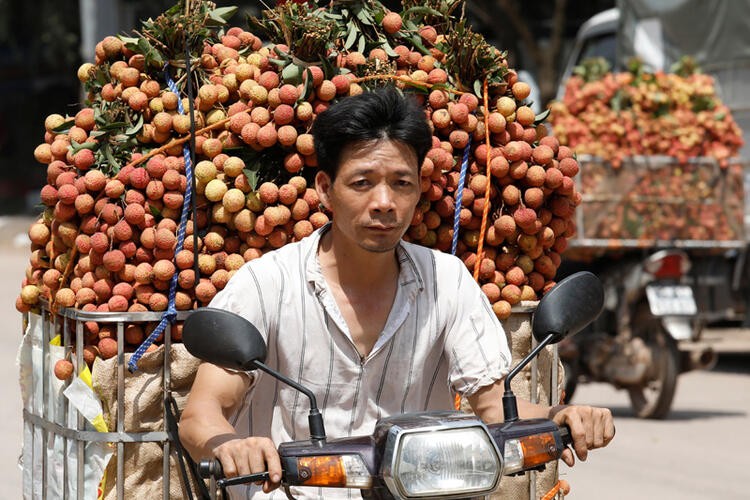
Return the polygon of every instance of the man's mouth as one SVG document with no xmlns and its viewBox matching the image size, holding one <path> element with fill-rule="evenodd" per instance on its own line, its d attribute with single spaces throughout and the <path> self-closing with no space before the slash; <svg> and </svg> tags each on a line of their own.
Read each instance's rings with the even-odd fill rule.
<svg viewBox="0 0 750 500">
<path fill-rule="evenodd" d="M 376 225 L 371 225 L 367 226 L 368 229 L 378 231 L 390 231 L 394 230 L 398 226 L 394 225 L 386 225 L 374 224 Z"/>
</svg>

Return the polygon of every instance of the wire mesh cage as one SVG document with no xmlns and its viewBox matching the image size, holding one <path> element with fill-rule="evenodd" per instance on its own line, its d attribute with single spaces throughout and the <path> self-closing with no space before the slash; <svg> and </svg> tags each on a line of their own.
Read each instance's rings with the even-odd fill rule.
<svg viewBox="0 0 750 500">
<path fill-rule="evenodd" d="M 54 312 L 44 303 L 39 314 L 27 313 L 24 317 L 25 334 L 20 353 L 21 381 L 24 409 L 23 489 L 24 498 L 57 499 L 191 498 L 195 483 L 183 461 L 184 455 L 176 440 L 176 419 L 197 368 L 197 361 L 189 355 L 182 344 L 172 342 L 172 326 L 168 326 L 158 349 L 142 358 L 137 372 L 131 373 L 127 370 L 130 346 L 125 341 L 126 325 L 146 325 L 160 320 L 162 315 L 156 312 L 121 313 L 86 312 L 62 308 Z M 84 356 L 85 322 L 111 326 L 117 342 L 117 352 L 109 359 L 96 359 L 89 372 Z M 63 381 L 54 376 L 55 361 L 68 358 L 76 367 L 75 376 Z M 189 312 L 178 312 L 177 321 L 183 320 Z M 89 385 L 89 393 L 82 384 Z"/>
</svg>

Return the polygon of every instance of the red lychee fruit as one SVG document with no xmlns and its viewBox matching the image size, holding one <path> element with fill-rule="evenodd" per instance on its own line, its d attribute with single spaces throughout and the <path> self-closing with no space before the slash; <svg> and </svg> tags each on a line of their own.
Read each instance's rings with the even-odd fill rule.
<svg viewBox="0 0 750 500">
<path fill-rule="evenodd" d="M 59 359 L 55 364 L 54 369 L 54 373 L 57 379 L 65 381 L 69 379 L 72 375 L 74 371 L 74 367 L 72 363 L 68 360 L 64 359 Z"/>
<path fill-rule="evenodd" d="M 392 12 L 388 12 L 383 18 L 382 23 L 383 29 L 386 33 L 391 34 L 395 34 L 401 29 L 402 25 L 402 21 L 401 17 L 398 13 Z"/>
</svg>

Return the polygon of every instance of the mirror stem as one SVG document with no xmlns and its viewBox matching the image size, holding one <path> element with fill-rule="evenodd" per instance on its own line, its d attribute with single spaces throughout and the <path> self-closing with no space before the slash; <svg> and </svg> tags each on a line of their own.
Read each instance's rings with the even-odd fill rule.
<svg viewBox="0 0 750 500">
<path fill-rule="evenodd" d="M 257 368 L 267 373 L 273 377 L 281 381 L 306 395 L 310 401 L 310 409 L 308 417 L 311 441 L 316 444 L 321 445 L 325 443 L 326 437 L 322 415 L 317 406 L 317 402 L 314 394 L 307 388 L 299 384 L 293 380 L 277 372 L 258 360 L 251 362 L 251 368 Z"/>
<path fill-rule="evenodd" d="M 519 420 L 517 401 L 515 396 L 511 388 L 511 380 L 545 347 L 555 338 L 555 333 L 549 333 L 520 363 L 513 367 L 505 378 L 504 385 L 504 394 L 502 400 L 503 409 L 505 422 L 514 422 Z"/>
</svg>

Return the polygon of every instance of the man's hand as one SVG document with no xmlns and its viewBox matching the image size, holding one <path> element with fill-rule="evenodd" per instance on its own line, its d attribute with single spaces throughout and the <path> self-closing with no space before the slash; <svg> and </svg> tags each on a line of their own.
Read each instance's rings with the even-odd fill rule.
<svg viewBox="0 0 750 500">
<path fill-rule="evenodd" d="M 232 439 L 224 442 L 213 449 L 213 455 L 220 459 L 225 477 L 232 477 L 258 473 L 268 471 L 270 480 L 263 482 L 263 490 L 266 494 L 279 487 L 282 475 L 280 459 L 276 448 L 270 439 L 262 437 L 249 437 Z"/>
<path fill-rule="evenodd" d="M 570 430 L 570 434 L 573 441 L 573 449 L 580 460 L 585 461 L 590 450 L 606 446 L 614 438 L 615 430 L 613 419 L 609 409 L 586 406 L 572 406 L 560 405 L 550 409 L 549 418 L 553 419 L 558 425 L 567 425 Z M 575 462 L 574 456 L 570 449 L 566 449 L 563 453 L 561 459 L 569 466 L 573 466 Z"/>
</svg>

